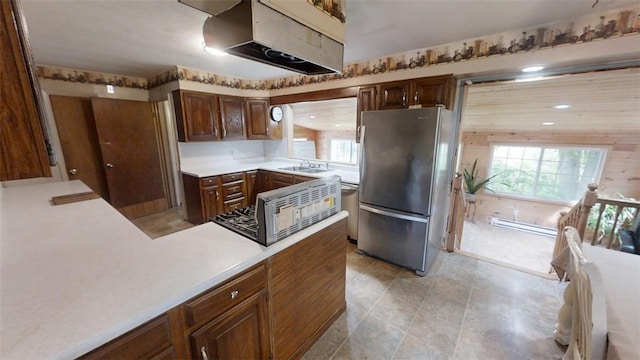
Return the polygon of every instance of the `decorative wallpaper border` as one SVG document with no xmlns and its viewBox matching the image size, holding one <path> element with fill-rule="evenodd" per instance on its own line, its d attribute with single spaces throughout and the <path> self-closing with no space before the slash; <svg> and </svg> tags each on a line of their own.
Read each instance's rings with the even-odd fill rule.
<svg viewBox="0 0 640 360">
<path fill-rule="evenodd" d="M 38 76 L 49 79 L 96 84 L 108 84 L 133 88 L 150 89 L 178 80 L 195 82 L 239 89 L 271 90 L 295 87 L 311 84 L 425 67 L 504 56 L 524 52 L 545 50 L 563 46 L 572 46 L 595 41 L 599 41 L 626 36 L 636 36 L 640 31 L 640 6 L 630 8 L 614 10 L 599 15 L 580 18 L 571 22 L 551 23 L 530 28 L 490 35 L 475 39 L 469 39 L 436 47 L 419 49 L 361 62 L 345 65 L 341 74 L 307 76 L 299 75 L 270 80 L 256 80 L 244 79 L 176 66 L 147 80 L 139 78 L 82 71 L 65 68 L 37 67 Z"/>
<path fill-rule="evenodd" d="M 111 85 L 119 87 L 142 89 L 149 89 L 147 79 L 142 78 L 127 76 L 87 71 L 63 67 L 57 67 L 38 65 L 36 69 L 37 76 L 44 79 L 58 80 L 62 81 L 78 83 L 102 85 Z"/>
</svg>

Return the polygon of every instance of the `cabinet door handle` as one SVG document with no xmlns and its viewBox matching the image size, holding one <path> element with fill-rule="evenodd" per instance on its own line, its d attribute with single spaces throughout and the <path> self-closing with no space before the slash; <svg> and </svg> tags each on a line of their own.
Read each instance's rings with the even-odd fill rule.
<svg viewBox="0 0 640 360">
<path fill-rule="evenodd" d="M 231 299 L 235 299 L 238 296 L 239 292 L 238 290 L 235 290 L 231 292 Z"/>
<path fill-rule="evenodd" d="M 403 106 L 406 106 L 406 102 L 407 94 L 406 92 L 403 92 L 402 103 Z"/>
<path fill-rule="evenodd" d="M 416 90 L 414 97 L 414 104 L 417 104 L 415 105 L 419 104 L 418 99 L 418 93 Z"/>
<path fill-rule="evenodd" d="M 208 355 L 206 349 L 206 347 L 204 346 L 201 347 L 201 352 L 203 360 L 209 360 Z"/>
<path fill-rule="evenodd" d="M 225 126 L 223 129 L 223 137 L 226 137 L 227 135 L 227 131 Z"/>
<path fill-rule="evenodd" d="M 108 168 L 112 168 L 115 166 L 113 164 L 109 163 L 108 162 L 105 166 Z"/>
<path fill-rule="evenodd" d="M 70 170 L 69 173 L 69 174 L 74 175 L 76 175 L 78 171 L 76 171 L 78 170 L 74 168 Z"/>
<path fill-rule="evenodd" d="M 219 194 L 217 190 L 215 190 L 216 202 L 219 198 Z"/>
</svg>

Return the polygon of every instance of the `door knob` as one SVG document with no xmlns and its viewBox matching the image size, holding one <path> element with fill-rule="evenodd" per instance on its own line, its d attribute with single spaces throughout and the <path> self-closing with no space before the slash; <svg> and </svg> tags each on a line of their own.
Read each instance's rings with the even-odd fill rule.
<svg viewBox="0 0 640 360">
<path fill-rule="evenodd" d="M 78 171 L 76 171 L 78 170 L 74 168 L 70 170 L 69 173 L 69 174 L 74 175 L 76 175 Z"/>
<path fill-rule="evenodd" d="M 108 162 L 105 166 L 108 168 L 112 168 L 115 166 L 113 164 L 109 163 Z"/>
</svg>

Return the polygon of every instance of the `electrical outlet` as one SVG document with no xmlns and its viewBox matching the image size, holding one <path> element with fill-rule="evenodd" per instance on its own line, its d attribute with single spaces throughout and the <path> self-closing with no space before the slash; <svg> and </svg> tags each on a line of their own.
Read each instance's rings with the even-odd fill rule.
<svg viewBox="0 0 640 360">
<path fill-rule="evenodd" d="M 108 95 L 109 94 L 114 94 L 115 92 L 113 85 L 106 85 Z"/>
</svg>

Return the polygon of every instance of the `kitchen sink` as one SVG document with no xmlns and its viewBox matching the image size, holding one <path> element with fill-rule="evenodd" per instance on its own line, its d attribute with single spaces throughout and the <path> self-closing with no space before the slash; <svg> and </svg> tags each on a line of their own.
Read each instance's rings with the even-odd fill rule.
<svg viewBox="0 0 640 360">
<path fill-rule="evenodd" d="M 332 171 L 329 169 L 311 168 L 305 168 L 307 169 L 299 170 L 299 171 L 307 173 L 320 173 L 328 171 Z"/>
<path fill-rule="evenodd" d="M 282 170 L 293 171 L 300 171 L 312 169 L 309 167 L 293 166 L 291 167 L 286 167 L 278 168 Z"/>
<path fill-rule="evenodd" d="M 318 173 L 326 172 L 327 171 L 332 171 L 329 169 L 313 168 L 309 167 L 295 166 L 291 166 L 293 167 L 288 167 L 278 168 L 282 170 L 295 171 L 313 174 Z"/>
</svg>

